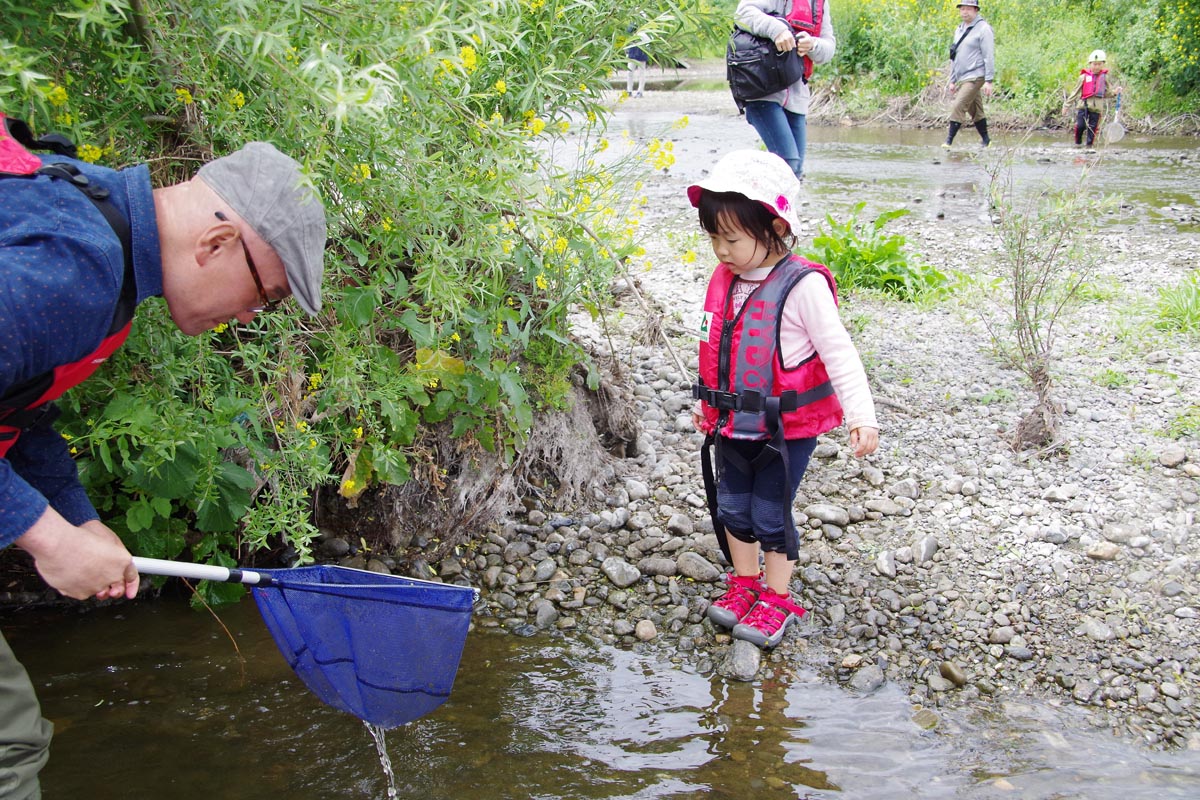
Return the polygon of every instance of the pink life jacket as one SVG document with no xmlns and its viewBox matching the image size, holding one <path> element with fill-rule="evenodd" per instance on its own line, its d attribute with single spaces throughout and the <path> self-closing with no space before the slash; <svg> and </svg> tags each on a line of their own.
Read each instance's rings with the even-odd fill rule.
<svg viewBox="0 0 1200 800">
<path fill-rule="evenodd" d="M 814 37 L 819 37 L 822 25 L 824 8 L 824 0 L 793 0 L 792 7 L 785 18 L 794 31 L 803 31 Z M 814 63 L 808 55 L 803 56 L 804 70 L 803 76 L 806 83 L 814 70 Z"/>
<path fill-rule="evenodd" d="M 723 265 L 718 266 L 711 277 L 704 308 L 711 315 L 707 339 L 700 343 L 699 368 L 701 383 L 694 388 L 694 396 L 704 401 L 705 431 L 736 439 L 769 440 L 773 435 L 769 397 L 777 398 L 783 437 L 789 440 L 814 437 L 835 428 L 843 422 L 843 412 L 824 365 L 817 353 L 795 366 L 782 365 L 779 352 L 779 324 L 786 298 L 801 279 L 816 271 L 826 280 L 837 303 L 836 282 L 826 266 L 792 255 L 777 265 L 735 314 L 731 311 L 733 288 L 738 279 Z"/>
<path fill-rule="evenodd" d="M 1103 99 L 1106 95 L 1107 85 L 1107 69 L 1102 69 L 1095 73 L 1085 67 L 1081 72 L 1083 79 L 1081 90 L 1081 99 L 1085 100 L 1094 97 Z"/>
<path fill-rule="evenodd" d="M 125 259 L 124 285 L 109 331 L 94 352 L 77 361 L 62 365 L 8 388 L 0 398 L 0 457 L 4 457 L 17 440 L 23 430 L 36 424 L 52 412 L 51 403 L 68 390 L 86 379 L 123 344 L 129 334 L 136 301 L 129 225 L 109 199 L 107 190 L 91 184 L 67 164 L 43 165 L 41 160 L 29 152 L 26 145 L 43 146 L 66 155 L 72 154 L 73 146 L 61 139 L 50 139 L 34 142 L 25 123 L 0 115 L 0 178 L 27 179 L 40 175 L 66 180 L 83 192 L 99 209 L 121 240 Z"/>
</svg>

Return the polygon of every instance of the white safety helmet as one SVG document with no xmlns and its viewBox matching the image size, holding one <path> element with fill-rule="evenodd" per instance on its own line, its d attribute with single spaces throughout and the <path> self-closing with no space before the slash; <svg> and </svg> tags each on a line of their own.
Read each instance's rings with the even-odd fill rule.
<svg viewBox="0 0 1200 800">
<path fill-rule="evenodd" d="M 1106 55 L 1105 51 L 1097 49 L 1093 51 L 1089 57 L 1089 62 L 1106 62 Z"/>
</svg>

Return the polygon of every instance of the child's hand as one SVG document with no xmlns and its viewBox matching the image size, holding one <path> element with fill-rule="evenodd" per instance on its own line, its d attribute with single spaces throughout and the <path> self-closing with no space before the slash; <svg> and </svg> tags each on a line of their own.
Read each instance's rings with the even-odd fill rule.
<svg viewBox="0 0 1200 800">
<path fill-rule="evenodd" d="M 704 426 L 705 418 L 701 401 L 697 400 L 692 409 L 691 418 L 694 426 L 698 432 L 705 433 Z"/>
<path fill-rule="evenodd" d="M 873 427 L 863 426 L 850 431 L 849 443 L 853 450 L 855 456 L 861 458 L 871 454 L 877 450 L 879 441 L 879 430 Z"/>
</svg>

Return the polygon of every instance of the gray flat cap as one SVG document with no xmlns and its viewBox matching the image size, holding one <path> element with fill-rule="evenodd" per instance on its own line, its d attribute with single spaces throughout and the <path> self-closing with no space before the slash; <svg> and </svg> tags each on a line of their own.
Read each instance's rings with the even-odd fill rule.
<svg viewBox="0 0 1200 800">
<path fill-rule="evenodd" d="M 251 142 L 232 154 L 217 159 L 202 166 L 196 174 L 212 189 L 269 244 L 283 262 L 292 292 L 303 309 L 311 316 L 320 312 L 324 251 L 327 234 L 325 212 L 319 196 L 303 182 L 299 164 L 267 142 Z"/>
</svg>

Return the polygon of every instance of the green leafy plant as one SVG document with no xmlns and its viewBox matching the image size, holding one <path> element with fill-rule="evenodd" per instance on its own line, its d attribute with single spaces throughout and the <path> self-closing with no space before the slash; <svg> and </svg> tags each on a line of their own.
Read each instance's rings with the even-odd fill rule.
<svg viewBox="0 0 1200 800">
<path fill-rule="evenodd" d="M 882 213 L 869 224 L 858 219 L 866 206 L 864 201 L 855 206 L 846 220 L 840 223 L 829 215 L 805 256 L 826 265 L 836 278 L 840 292 L 849 294 L 858 289 L 874 289 L 907 301 L 913 301 L 943 290 L 947 284 L 947 277 L 934 267 L 917 261 L 915 256 L 906 250 L 906 239 L 903 235 L 886 233 L 883 229 L 888 223 L 909 213 L 905 208 Z"/>
<path fill-rule="evenodd" d="M 1157 318 L 1154 324 L 1160 330 L 1178 332 L 1191 335 L 1200 334 L 1200 272 L 1192 271 L 1179 285 L 1172 287 L 1164 287 L 1159 290 L 1156 308 Z"/>
<path fill-rule="evenodd" d="M 714 12 L 705 2 L 681 11 L 671 2 L 549 0 L 400 2 L 384 6 L 353 0 L 329 8 L 258 0 L 216 0 L 208 3 L 109 1 L 55 6 L 38 2 L 8 9 L 0 39 L 0 96 L 7 114 L 28 119 L 36 132 L 61 131 L 79 144 L 81 157 L 113 168 L 148 162 L 155 186 L 188 178 L 200 162 L 261 138 L 300 159 L 329 209 L 331 245 L 326 257 L 326 308 L 316 320 L 281 313 L 188 339 L 176 331 L 161 300 L 143 302 L 129 342 L 95 377 L 68 395 L 62 420 L 90 493 L 114 528 L 140 553 L 227 563 L 249 557 L 258 549 L 290 547 L 307 559 L 319 493 L 353 504 L 365 491 L 395 488 L 419 475 L 441 489 L 440 436 L 511 466 L 527 443 L 537 410 L 567 404 L 569 372 L 587 360 L 572 338 L 568 311 L 576 306 L 604 315 L 621 260 L 637 250 L 636 197 L 621 172 L 592 158 L 603 149 L 610 72 L 624 63 L 625 44 L 712 40 Z M 558 157 L 553 144 L 569 139 L 575 161 Z M 671 154 L 664 143 L 652 167 L 664 168 Z"/>
<path fill-rule="evenodd" d="M 1108 389 L 1114 389 L 1126 386 L 1133 382 L 1133 378 L 1126 373 L 1110 369 L 1105 369 L 1093 376 L 1096 383 Z"/>
<path fill-rule="evenodd" d="M 1178 439 L 1190 437 L 1200 437 L 1200 405 L 1193 404 L 1183 411 L 1173 417 L 1167 427 L 1168 434 L 1173 438 Z"/>
</svg>

